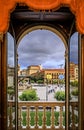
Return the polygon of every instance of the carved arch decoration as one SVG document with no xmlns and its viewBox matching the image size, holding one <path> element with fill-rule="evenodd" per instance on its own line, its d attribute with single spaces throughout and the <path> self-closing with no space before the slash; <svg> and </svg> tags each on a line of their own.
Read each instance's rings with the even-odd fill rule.
<svg viewBox="0 0 84 130">
<path fill-rule="evenodd" d="M 38 10 L 52 10 L 57 8 L 63 5 L 66 6 L 68 6 L 72 12 L 72 14 L 73 12 L 76 18 L 76 25 L 77 29 L 80 33 L 84 34 L 84 13 L 83 15 L 84 11 L 84 0 L 0 0 L 0 33 L 5 33 L 7 31 L 10 19 L 10 14 L 14 9 L 17 3 L 23 3 L 30 7 L 30 8 Z"/>
</svg>

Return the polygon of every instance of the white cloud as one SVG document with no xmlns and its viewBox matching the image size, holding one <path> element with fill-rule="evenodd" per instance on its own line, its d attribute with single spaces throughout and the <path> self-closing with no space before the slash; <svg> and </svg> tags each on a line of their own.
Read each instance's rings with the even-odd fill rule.
<svg viewBox="0 0 84 130">
<path fill-rule="evenodd" d="M 57 65 L 61 63 L 65 64 L 64 63 L 64 58 L 65 48 L 64 44 L 60 38 L 52 32 L 51 31 L 43 30 L 35 30 L 37 31 L 33 31 L 25 36 L 21 41 L 19 44 L 18 49 L 19 60 L 19 64 L 23 67 L 26 67 L 30 65 L 35 65 L 40 64 L 44 67 L 48 67 L 50 68 L 59 66 Z"/>
<path fill-rule="evenodd" d="M 12 35 L 9 34 L 11 33 L 7 33 L 8 45 L 7 43 L 8 53 L 8 65 L 12 66 L 13 68 L 14 64 L 14 40 L 12 36 Z"/>
<path fill-rule="evenodd" d="M 55 68 L 59 66 L 61 64 L 65 65 L 65 58 L 64 60 L 65 48 L 64 43 L 62 41 L 57 35 L 50 31 L 46 30 L 35 30 L 24 36 L 22 40 L 20 42 L 18 48 L 18 52 L 19 58 L 18 56 L 18 61 L 22 68 L 25 68 L 30 65 L 37 65 L 41 64 L 43 67 L 48 68 Z M 70 61 L 77 63 L 78 61 L 78 33 L 76 33 L 71 37 L 70 44 Z M 14 40 L 12 36 L 8 33 L 8 63 L 10 66 L 14 66 Z"/>
<path fill-rule="evenodd" d="M 50 31 L 46 30 L 36 30 L 29 33 L 30 34 L 25 35 L 19 44 L 18 49 L 18 55 L 19 53 L 18 61 L 22 68 L 24 68 L 30 65 L 37 65 L 41 64 L 43 67 L 54 68 L 59 66 L 59 64 L 65 64 L 64 53 L 65 55 L 65 48 L 64 44 L 60 38 L 57 35 Z M 70 61 L 77 63 L 78 63 L 78 33 L 76 33 L 72 35 L 70 42 Z M 12 36 L 8 33 L 8 63 L 10 66 L 14 66 L 14 40 Z"/>
</svg>

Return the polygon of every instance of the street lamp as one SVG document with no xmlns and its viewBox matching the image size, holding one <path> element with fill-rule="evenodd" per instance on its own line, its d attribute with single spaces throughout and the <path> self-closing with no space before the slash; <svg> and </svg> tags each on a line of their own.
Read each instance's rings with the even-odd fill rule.
<svg viewBox="0 0 84 130">
<path fill-rule="evenodd" d="M 46 92 L 46 101 L 48 101 L 48 82 L 52 79 L 52 75 L 51 74 L 47 74 L 46 77 L 47 81 Z"/>
</svg>

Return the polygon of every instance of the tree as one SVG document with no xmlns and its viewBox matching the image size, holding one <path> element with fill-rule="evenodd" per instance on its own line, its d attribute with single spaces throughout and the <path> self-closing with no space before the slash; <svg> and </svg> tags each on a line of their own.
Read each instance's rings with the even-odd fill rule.
<svg viewBox="0 0 84 130">
<path fill-rule="evenodd" d="M 52 81 L 54 83 L 52 84 L 57 84 L 58 83 L 58 79 L 57 81 L 56 79 Z"/>
<path fill-rule="evenodd" d="M 22 101 L 37 101 L 38 99 L 38 97 L 35 90 L 33 89 L 29 89 L 31 90 L 27 90 L 22 93 L 23 94 L 19 96 L 19 99 Z"/>
<path fill-rule="evenodd" d="M 36 83 L 43 83 L 44 81 L 44 79 L 42 75 L 37 75 L 39 76 L 35 75 L 37 76 L 31 76 L 30 78 L 30 82 L 34 81 L 32 82 Z"/>
<path fill-rule="evenodd" d="M 44 81 L 40 79 L 36 82 L 39 84 L 43 84 Z"/>
</svg>

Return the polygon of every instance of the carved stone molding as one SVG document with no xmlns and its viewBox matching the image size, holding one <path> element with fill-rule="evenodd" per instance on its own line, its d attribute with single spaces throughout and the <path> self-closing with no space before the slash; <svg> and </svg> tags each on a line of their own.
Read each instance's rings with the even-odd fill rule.
<svg viewBox="0 0 84 130">
<path fill-rule="evenodd" d="M 16 3 L 24 3 L 31 8 L 35 10 L 52 10 L 57 8 L 63 5 L 64 6 L 68 6 L 72 12 L 72 14 L 73 12 L 76 18 L 76 24 L 77 28 L 80 33 L 84 34 L 84 13 L 83 15 L 84 9 L 84 0 L 0 0 L 0 32 L 6 33 L 5 32 L 7 31 L 9 22 L 10 20 L 10 14 L 14 9 L 16 5 Z"/>
</svg>

